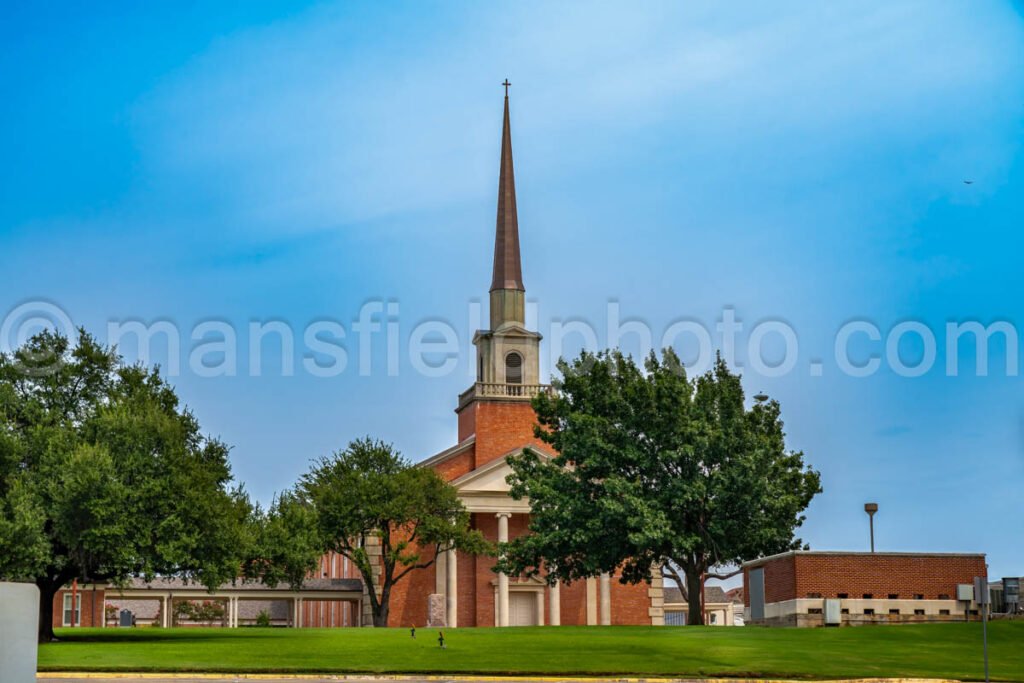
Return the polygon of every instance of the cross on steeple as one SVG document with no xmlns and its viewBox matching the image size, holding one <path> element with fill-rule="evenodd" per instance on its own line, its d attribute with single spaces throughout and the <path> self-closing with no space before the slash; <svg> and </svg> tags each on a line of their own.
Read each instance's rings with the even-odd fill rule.
<svg viewBox="0 0 1024 683">
<path fill-rule="evenodd" d="M 505 96 L 508 97 L 508 89 L 511 84 L 508 80 L 507 77 L 504 82 L 500 85 L 503 85 L 505 89 Z"/>
</svg>

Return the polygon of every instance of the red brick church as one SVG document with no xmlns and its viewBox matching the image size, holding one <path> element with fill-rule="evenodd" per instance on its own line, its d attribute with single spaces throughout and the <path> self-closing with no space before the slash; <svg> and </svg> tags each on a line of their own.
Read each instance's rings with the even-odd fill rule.
<svg viewBox="0 0 1024 683">
<path fill-rule="evenodd" d="M 529 502 L 513 500 L 508 494 L 506 458 L 528 447 L 541 452 L 549 451 L 533 434 L 536 418 L 529 399 L 551 389 L 539 377 L 539 346 L 541 335 L 525 327 L 525 289 L 522 275 L 508 100 L 505 93 L 493 269 L 490 291 L 490 329 L 475 332 L 477 381 L 458 396 L 458 444 L 420 463 L 437 471 L 457 488 L 472 517 L 472 524 L 490 540 L 504 542 L 528 532 Z M 429 595 L 443 596 L 447 626 L 482 626 L 618 624 L 662 624 L 662 593 L 660 579 L 653 585 L 625 586 L 612 576 L 550 587 L 538 580 L 524 580 L 492 572 L 493 559 L 450 552 L 397 587 L 391 609 L 391 625 L 427 624 Z"/>
<path fill-rule="evenodd" d="M 525 327 L 525 292 L 521 264 L 508 100 L 505 95 L 492 283 L 490 287 L 490 328 L 475 333 L 477 381 L 457 397 L 458 443 L 420 463 L 435 470 L 458 489 L 474 525 L 491 541 L 507 541 L 528 532 L 529 501 L 515 501 L 508 494 L 506 458 L 528 447 L 544 453 L 547 447 L 534 436 L 535 415 L 529 399 L 551 388 L 539 378 L 539 346 L 541 335 Z M 428 568 L 411 574 L 393 588 L 389 625 L 394 626 L 426 626 L 431 601 L 444 606 L 444 624 L 449 627 L 484 626 L 620 624 L 663 624 L 661 577 L 655 577 L 651 585 L 622 585 L 614 575 L 550 587 L 540 581 L 500 575 L 492 571 L 493 559 L 449 551 Z M 318 620 L 311 612 L 305 622 L 311 625 Z M 340 564 L 325 559 L 325 567 Z M 351 568 L 344 576 L 353 576 Z"/>
</svg>

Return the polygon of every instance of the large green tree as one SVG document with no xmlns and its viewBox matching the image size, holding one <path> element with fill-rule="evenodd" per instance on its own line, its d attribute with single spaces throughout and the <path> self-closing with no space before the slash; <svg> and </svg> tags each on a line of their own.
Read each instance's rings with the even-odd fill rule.
<svg viewBox="0 0 1024 683">
<path fill-rule="evenodd" d="M 691 381 L 671 348 L 659 359 L 652 353 L 643 370 L 619 352 L 584 353 L 572 363 L 560 361 L 556 395 L 540 394 L 534 402 L 539 424 L 536 433 L 559 454 L 549 461 L 528 450 L 512 459 L 511 495 L 531 500 L 530 534 L 511 541 L 500 564 L 507 571 L 570 581 L 618 570 L 623 582 L 639 583 L 662 571 L 675 580 L 688 600 L 690 624 L 703 624 L 701 604 L 703 581 L 712 569 L 734 565 L 759 556 L 802 547 L 794 533 L 804 519 L 803 512 L 821 487 L 818 473 L 805 466 L 802 453 L 787 450 L 778 402 L 763 397 L 747 408 L 740 380 L 719 357 L 713 369 Z"/>
<path fill-rule="evenodd" d="M 44 331 L 10 354 L 0 354 L 0 578 L 33 582 L 41 589 L 39 640 L 53 640 L 52 605 L 55 592 L 72 580 L 121 582 L 131 577 L 180 576 L 212 588 L 237 576 L 249 549 L 254 513 L 246 495 L 233 485 L 226 446 L 202 435 L 196 417 L 181 407 L 173 389 L 154 370 L 122 363 L 116 354 L 82 330 L 75 345 L 62 336 Z"/>
<path fill-rule="evenodd" d="M 458 497 L 455 489 L 431 469 L 416 467 L 406 460 L 390 444 L 366 438 L 352 441 L 345 450 L 318 461 L 299 483 L 297 493 L 314 511 L 323 550 L 332 550 L 348 558 L 360 572 L 369 590 L 374 626 L 387 627 L 391 594 L 395 585 L 412 571 L 429 567 L 441 553 L 453 548 L 472 553 L 487 552 L 488 546 L 480 532 L 470 528 L 470 517 Z"/>
</svg>

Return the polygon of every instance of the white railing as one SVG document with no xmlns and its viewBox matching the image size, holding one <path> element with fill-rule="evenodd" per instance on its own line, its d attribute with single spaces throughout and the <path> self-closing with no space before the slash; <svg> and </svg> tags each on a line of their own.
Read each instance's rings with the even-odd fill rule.
<svg viewBox="0 0 1024 683">
<path fill-rule="evenodd" d="M 460 406 L 474 398 L 496 398 L 529 400 L 542 393 L 549 394 L 553 392 L 551 385 L 541 384 L 517 384 L 477 382 L 460 395 L 459 400 Z"/>
</svg>

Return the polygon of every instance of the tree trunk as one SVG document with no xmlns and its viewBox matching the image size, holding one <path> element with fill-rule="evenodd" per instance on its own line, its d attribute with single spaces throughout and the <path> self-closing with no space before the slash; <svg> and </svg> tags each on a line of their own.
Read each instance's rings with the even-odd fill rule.
<svg viewBox="0 0 1024 683">
<path fill-rule="evenodd" d="M 703 572 L 695 568 L 685 570 L 685 576 L 687 584 L 688 602 L 689 611 L 688 616 L 688 625 L 704 625 L 703 608 L 703 588 L 702 584 Z"/>
<path fill-rule="evenodd" d="M 373 622 L 375 628 L 385 628 L 388 626 L 390 587 L 386 581 L 373 614 Z"/>
<path fill-rule="evenodd" d="M 60 586 L 48 581 L 37 581 L 36 584 L 40 592 L 40 596 L 38 630 L 38 643 L 47 643 L 56 640 L 53 628 L 53 620 L 54 598 Z"/>
</svg>

